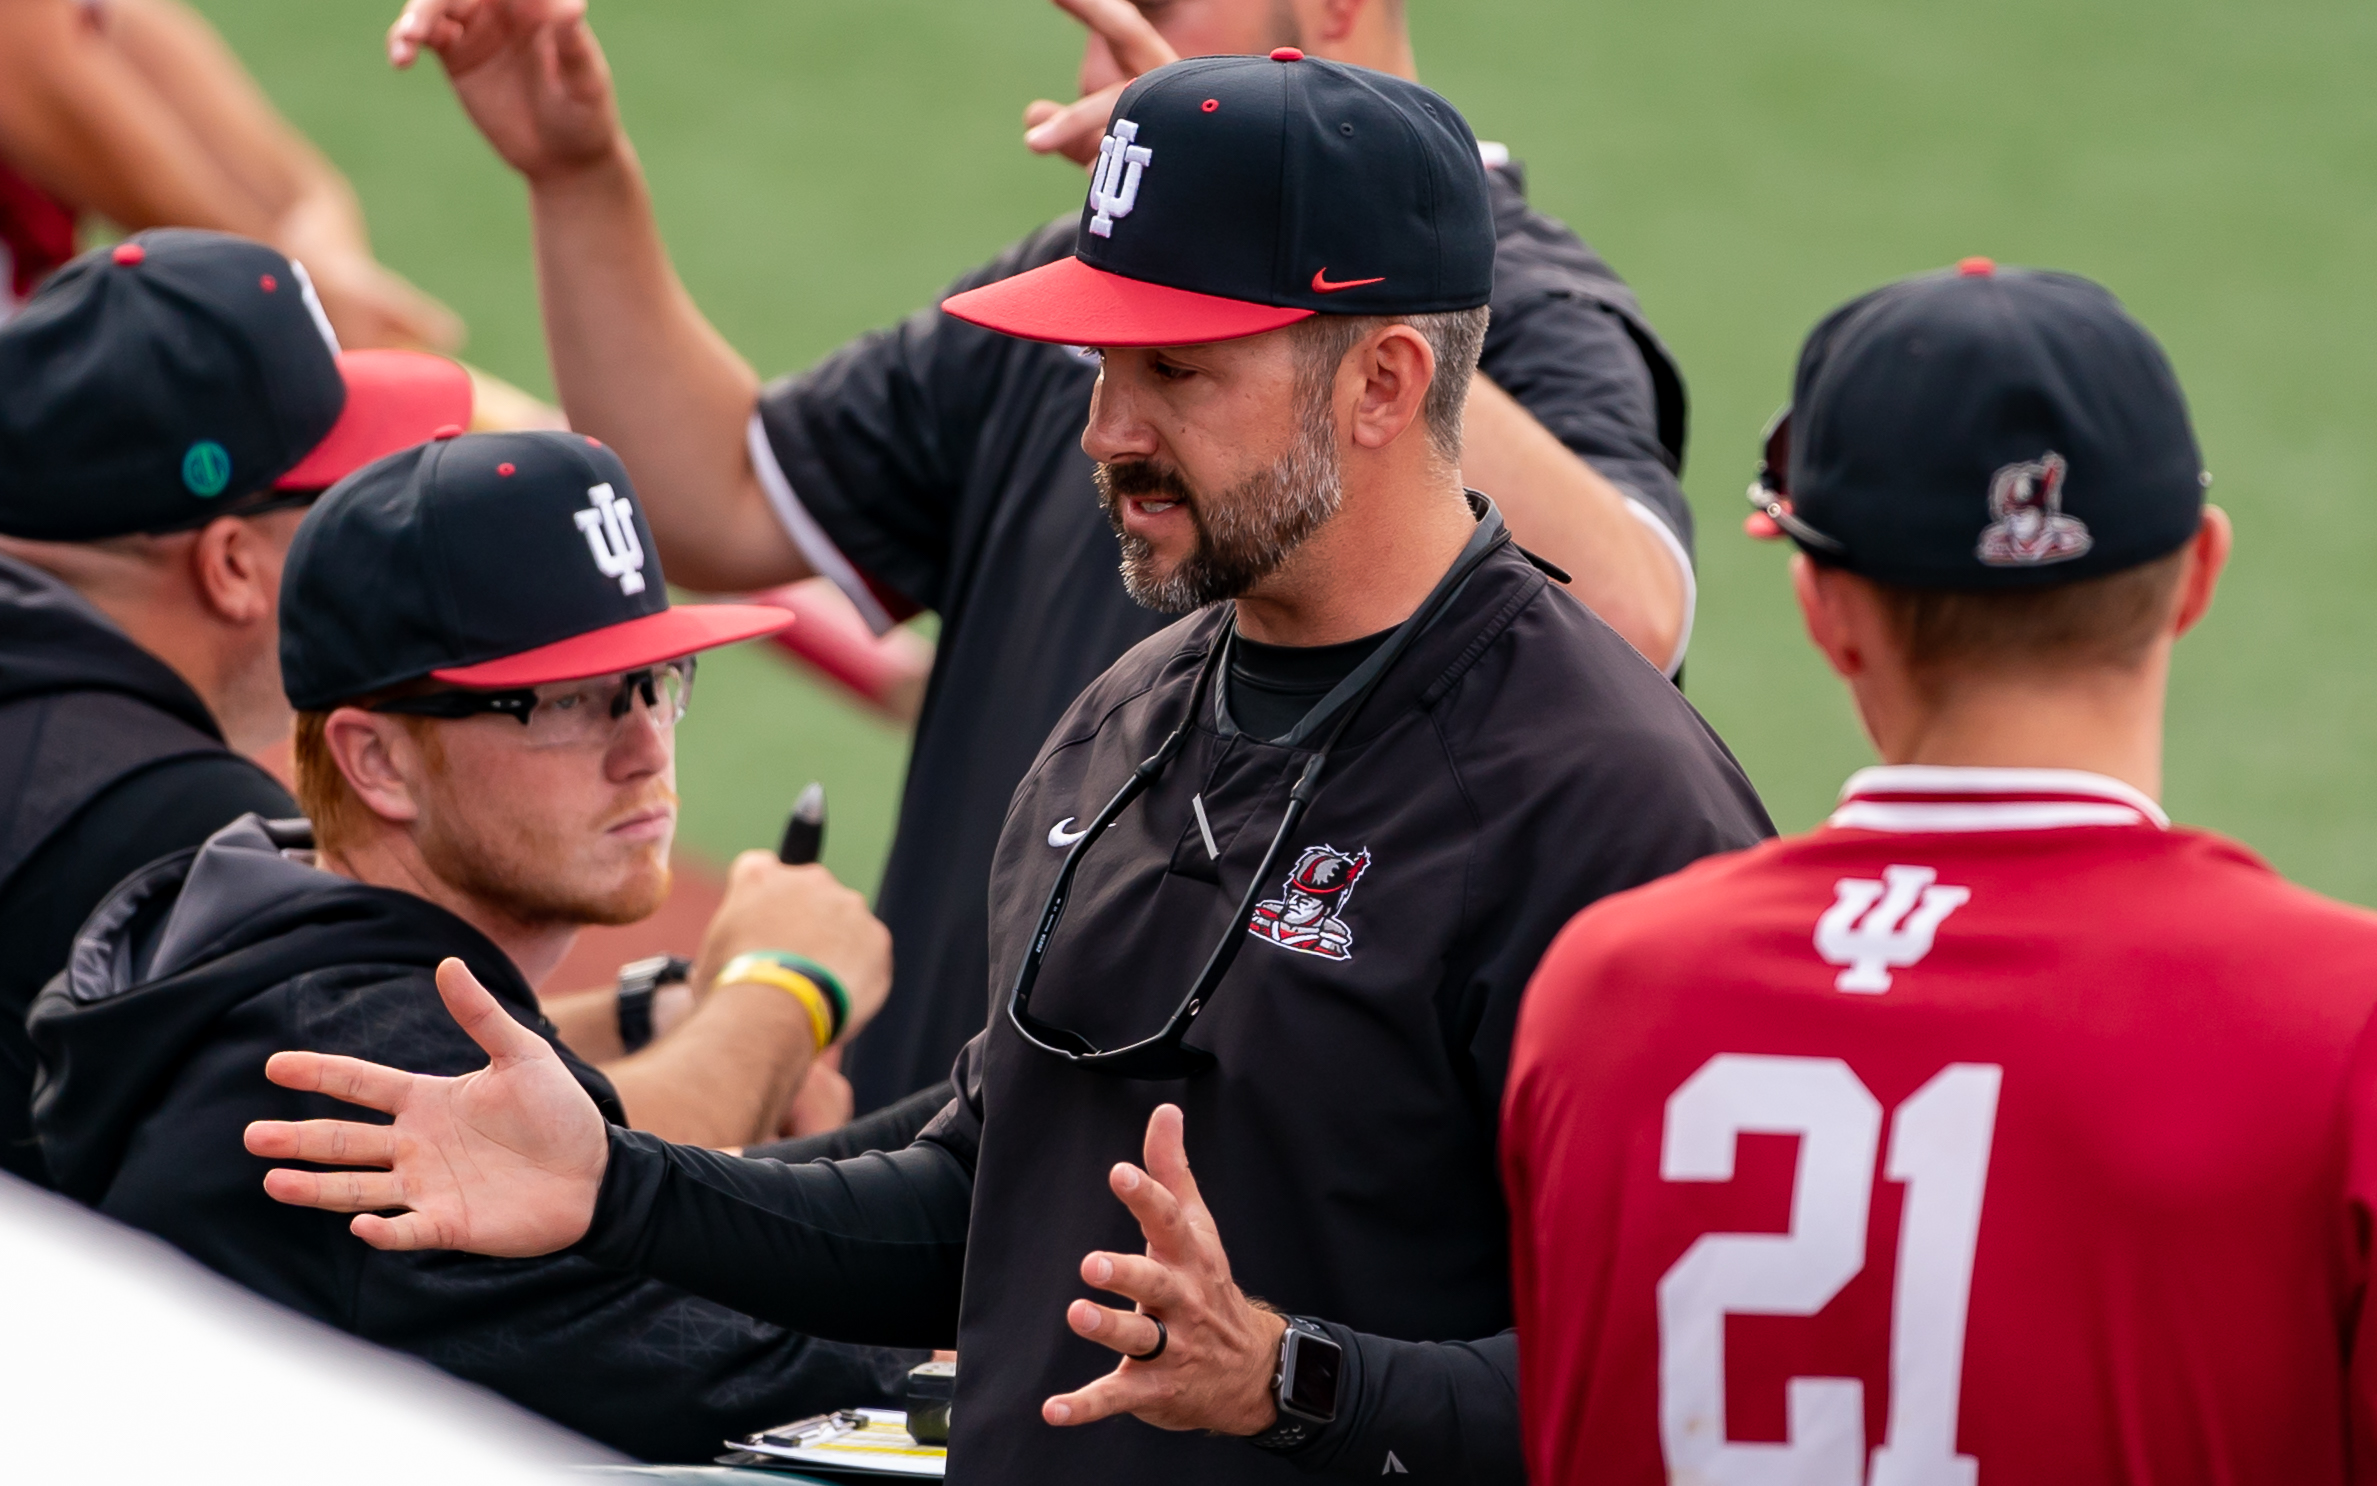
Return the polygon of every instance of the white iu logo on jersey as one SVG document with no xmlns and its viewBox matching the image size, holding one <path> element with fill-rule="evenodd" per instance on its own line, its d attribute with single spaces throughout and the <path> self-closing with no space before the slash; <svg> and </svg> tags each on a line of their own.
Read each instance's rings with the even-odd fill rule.
<svg viewBox="0 0 2377 1486">
<path fill-rule="evenodd" d="M 1139 127 L 1134 121 L 1116 119 L 1102 141 L 1089 192 L 1089 201 L 1095 213 L 1088 227 L 1093 236 L 1111 237 L 1115 221 L 1129 215 L 1134 208 L 1144 169 L 1152 163 L 1152 149 L 1134 144 Z"/>
<path fill-rule="evenodd" d="M 574 512 L 575 523 L 584 536 L 600 573 L 617 580 L 623 595 L 633 596 L 644 591 L 645 583 L 641 574 L 646 559 L 635 529 L 632 505 L 607 482 L 589 487 L 590 508 Z"/>
<path fill-rule="evenodd" d="M 1891 969 L 1913 966 L 1930 952 L 1938 926 L 1972 895 L 1966 887 L 1936 885 L 1937 871 L 1926 867 L 1895 865 L 1885 867 L 1882 881 L 1844 877 L 1836 883 L 1837 900 L 1818 922 L 1814 937 L 1815 949 L 1829 963 L 1846 967 L 1834 982 L 1839 991 L 1875 994 L 1887 991 L 1892 984 Z"/>
</svg>

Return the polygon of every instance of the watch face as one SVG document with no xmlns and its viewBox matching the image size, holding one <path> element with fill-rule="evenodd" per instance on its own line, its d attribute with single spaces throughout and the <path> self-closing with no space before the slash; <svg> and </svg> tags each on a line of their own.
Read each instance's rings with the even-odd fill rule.
<svg viewBox="0 0 2377 1486">
<path fill-rule="evenodd" d="M 1341 1348 L 1333 1341 L 1306 1333 L 1299 1333 L 1294 1344 L 1292 1364 L 1288 1372 L 1285 1403 L 1297 1413 L 1322 1421 L 1333 1420 L 1337 1404 L 1339 1375 L 1342 1357 Z"/>
</svg>

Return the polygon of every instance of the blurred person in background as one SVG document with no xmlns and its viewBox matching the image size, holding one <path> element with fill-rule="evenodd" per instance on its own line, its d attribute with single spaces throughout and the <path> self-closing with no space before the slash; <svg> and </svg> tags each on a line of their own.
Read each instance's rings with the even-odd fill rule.
<svg viewBox="0 0 2377 1486">
<path fill-rule="evenodd" d="M 1099 366 L 1078 348 L 1020 342 L 942 316 L 935 304 L 765 388 L 677 282 L 580 0 L 411 0 L 389 37 L 397 66 L 435 49 L 473 121 L 529 185 L 549 349 L 571 425 L 605 438 L 640 479 L 663 552 L 680 579 L 707 591 L 751 591 L 818 574 L 833 578 L 879 629 L 922 608 L 940 615 L 940 636 L 878 906 L 902 950 L 893 1007 L 847 1060 L 862 1109 L 944 1081 L 961 1046 L 983 1027 L 988 976 L 985 882 L 1008 803 L 1048 730 L 1089 681 L 1167 621 L 1132 601 L 1117 573 L 1121 557 L 1079 442 Z M 1623 282 L 1567 227 L 1531 209 L 1507 150 L 1486 150 L 1499 255 L 1481 369 L 1471 385 L 1465 478 L 1492 491 L 1517 539 L 1549 559 L 1574 595 L 1665 671 L 1681 666 L 1693 607 L 1690 514 L 1677 480 L 1686 425 L 1682 379 Z M 1262 54 L 1284 45 L 1408 78 L 1415 71 L 1400 4 L 1387 0 L 1183 0 L 1141 10 L 1118 0 L 1062 0 L 1091 30 L 1080 73 L 1085 105 L 1034 105 L 1032 147 L 1090 157 L 1120 83 L 1179 54 Z M 1077 225 L 1070 213 L 952 286 L 964 290 L 1064 258 Z"/>
<path fill-rule="evenodd" d="M 162 226 L 205 228 L 253 238 L 307 264 L 330 320 L 348 346 L 453 350 L 462 342 L 463 326 L 453 313 L 375 260 L 359 204 L 348 182 L 272 105 L 213 28 L 179 0 L 0 0 L 0 320 L 74 254 L 78 223 L 89 212 L 128 232 Z"/>
<path fill-rule="evenodd" d="M 0 975 L 0 1169 L 44 1180 L 26 1118 L 35 1070 L 22 1019 L 40 985 L 65 966 L 74 933 L 107 891 L 140 865 L 196 844 L 243 814 L 295 816 L 295 802 L 252 757 L 285 745 L 291 716 L 279 682 L 277 613 L 282 561 L 307 504 L 348 471 L 470 418 L 471 386 L 455 364 L 414 351 L 337 352 L 299 268 L 272 247 L 214 233 L 162 229 L 89 254 L 55 275 L 0 333 L 0 782 L 0 940 L 10 951 Z"/>
<path fill-rule="evenodd" d="M 574 434 L 464 435 L 384 458 L 329 493 L 302 526 L 288 557 L 280 671 L 297 718 L 297 790 L 313 823 L 247 818 L 133 876 L 104 901 L 30 1019 L 45 1069 L 34 1120 L 58 1187 L 304 1314 L 424 1358 L 617 1447 L 648 1458 L 707 1459 L 726 1437 L 822 1410 L 894 1401 L 913 1354 L 817 1342 L 571 1256 L 514 1264 L 379 1254 L 353 1242 L 338 1220 L 272 1203 L 239 1139 L 248 1121 L 328 1113 L 334 1106 L 268 1084 L 264 1059 L 292 1044 L 371 1057 L 421 1071 L 464 1073 L 482 1061 L 431 985 L 438 962 L 456 956 L 553 1047 L 609 1119 L 683 1129 L 704 1113 L 707 1144 L 733 1143 L 771 1132 L 814 1058 L 871 1017 L 890 983 L 889 937 L 861 900 L 822 870 L 745 855 L 693 975 L 702 1000 L 673 1033 L 608 1076 L 567 1048 L 533 994 L 583 925 L 641 919 L 665 894 L 676 814 L 674 742 L 699 650 L 775 631 L 789 616 L 770 606 L 671 606 L 626 474 L 610 452 Z"/>
</svg>

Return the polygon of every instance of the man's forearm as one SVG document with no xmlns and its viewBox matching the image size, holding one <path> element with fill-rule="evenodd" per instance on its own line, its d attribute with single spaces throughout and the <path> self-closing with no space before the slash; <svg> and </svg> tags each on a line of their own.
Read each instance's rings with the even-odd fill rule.
<svg viewBox="0 0 2377 1486">
<path fill-rule="evenodd" d="M 78 7 L 60 0 L 0 5 L 0 149 L 40 185 L 130 230 L 168 223 L 267 237 L 271 223 L 259 202 L 218 166 L 195 137 L 105 38 L 82 23 Z"/>
<path fill-rule="evenodd" d="M 746 452 L 745 433 L 759 392 L 756 374 L 701 315 L 670 264 L 633 149 L 622 136 L 606 158 L 531 181 L 540 293 L 556 385 L 573 428 L 609 443 L 632 472 L 671 579 L 706 590 L 749 590 L 806 577 L 808 568 L 771 512 Z"/>
<path fill-rule="evenodd" d="M 573 1253 L 613 1268 L 643 1274 L 778 1325 L 827 1339 L 886 1346 L 953 1346 L 972 1197 L 971 1153 L 927 1139 L 895 1152 L 798 1165 L 733 1157 L 661 1142 L 644 1133 L 612 1127 L 607 1165 L 591 1227 Z"/>
<path fill-rule="evenodd" d="M 217 166 L 235 179 L 266 220 L 276 224 L 275 244 L 288 248 L 280 227 L 295 214 L 306 218 L 302 235 L 315 242 L 333 234 L 353 252 L 365 250 L 361 212 L 343 177 L 279 116 L 212 26 L 178 0 L 111 0 L 105 13 L 108 38 Z"/>
<path fill-rule="evenodd" d="M 807 1011 L 789 995 L 771 985 L 737 984 L 713 988 L 682 1024 L 644 1050 L 604 1066 L 632 1125 L 675 1142 L 710 1147 L 738 1146 L 775 1136 L 777 1122 L 807 1073 L 817 1051 Z"/>
<path fill-rule="evenodd" d="M 1467 413 L 1463 465 L 1464 481 L 1493 498 L 1504 514 L 1516 542 L 1569 572 L 1573 580 L 1567 590 L 1661 669 L 1671 668 L 1688 622 L 1686 577 L 1673 550 L 1631 510 L 1626 497 L 1481 372 L 1473 378 Z"/>
</svg>

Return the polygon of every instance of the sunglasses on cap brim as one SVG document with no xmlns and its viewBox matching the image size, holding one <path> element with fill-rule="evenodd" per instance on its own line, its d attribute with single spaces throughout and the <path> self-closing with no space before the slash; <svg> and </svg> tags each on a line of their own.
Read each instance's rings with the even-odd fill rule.
<svg viewBox="0 0 2377 1486">
<path fill-rule="evenodd" d="M 1758 540 L 1777 540 L 1787 535 L 1805 546 L 1836 555 L 1846 551 L 1842 543 L 1819 531 L 1794 514 L 1788 483 L 1793 408 L 1787 403 L 1771 419 L 1762 436 L 1761 468 L 1746 494 L 1754 513 L 1744 521 L 1744 530 Z"/>
</svg>

